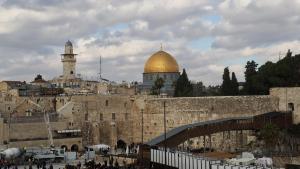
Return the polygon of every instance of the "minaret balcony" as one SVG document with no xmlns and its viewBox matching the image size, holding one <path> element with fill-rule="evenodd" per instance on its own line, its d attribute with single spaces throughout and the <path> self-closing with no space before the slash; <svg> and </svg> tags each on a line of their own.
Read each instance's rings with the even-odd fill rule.
<svg viewBox="0 0 300 169">
<path fill-rule="evenodd" d="M 64 62 L 76 62 L 76 59 L 74 58 L 62 58 L 61 61 Z"/>
</svg>

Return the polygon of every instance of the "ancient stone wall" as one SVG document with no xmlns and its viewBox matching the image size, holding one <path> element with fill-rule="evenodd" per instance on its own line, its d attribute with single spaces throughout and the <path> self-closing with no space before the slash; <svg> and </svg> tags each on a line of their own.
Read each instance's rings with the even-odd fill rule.
<svg viewBox="0 0 300 169">
<path fill-rule="evenodd" d="M 144 122 L 143 126 L 144 130 L 144 140 L 148 141 L 158 136 L 163 133 L 163 121 L 164 117 L 163 110 L 164 110 L 163 103 L 166 102 L 166 116 L 167 130 L 180 126 L 197 122 L 205 121 L 209 120 L 226 118 L 231 117 L 236 117 L 251 116 L 278 110 L 278 99 L 274 97 L 268 96 L 238 96 L 236 97 L 205 97 L 183 98 L 172 98 L 152 99 L 146 100 L 145 104 L 144 117 Z M 136 126 L 134 132 L 141 133 L 141 124 Z"/>
<path fill-rule="evenodd" d="M 8 142 L 8 127 L 7 123 L 5 123 L 3 118 L 0 118 L 0 145 L 6 143 L 4 142 Z"/>
<path fill-rule="evenodd" d="M 88 132 L 92 133 L 89 137 L 93 137 L 91 144 L 96 144 L 105 143 L 111 145 L 115 145 L 117 140 L 121 139 L 127 143 L 131 143 L 132 141 L 133 116 L 134 112 L 133 108 L 134 100 L 131 96 L 111 95 L 107 96 L 103 95 L 91 95 L 89 96 L 74 96 L 71 101 L 75 103 L 73 111 L 74 117 L 74 122 L 82 126 L 83 122 L 88 122 L 92 124 Z"/>
<path fill-rule="evenodd" d="M 82 143 L 82 139 L 80 138 L 66 138 L 62 139 L 54 139 L 54 145 L 58 147 L 66 146 L 69 151 L 73 145 L 77 145 L 79 149 L 79 150 L 83 150 Z M 37 147 L 42 146 L 47 147 L 49 143 L 48 140 L 33 140 L 29 141 L 26 141 L 10 142 L 9 147 L 17 147 L 21 148 L 28 147 Z"/>
<path fill-rule="evenodd" d="M 12 123 L 11 122 L 9 132 L 10 130 L 10 139 L 13 140 L 25 140 L 27 139 L 48 138 L 48 130 L 47 130 L 45 122 L 40 122 L 38 123 Z M 55 138 L 55 132 L 53 131 L 59 130 L 63 130 L 67 129 L 68 125 L 67 123 L 63 122 L 51 122 L 50 124 L 53 135 Z"/>
<path fill-rule="evenodd" d="M 184 98 L 155 98 L 155 96 L 146 96 L 140 95 L 136 96 L 124 95 L 79 95 L 75 96 L 71 96 L 57 97 L 57 110 L 64 106 L 61 117 L 58 122 L 52 124 L 52 130 L 65 129 L 82 129 L 83 138 L 82 142 L 83 146 L 102 143 L 114 146 L 118 140 L 122 140 L 129 144 L 133 142 L 138 143 L 142 142 L 142 135 L 144 143 L 163 133 L 163 102 L 166 102 L 166 109 L 167 130 L 183 125 L 203 121 L 232 117 L 250 116 L 278 110 L 280 106 L 279 97 L 275 96 L 248 96 L 226 97 L 206 97 Z M 17 124 L 11 125 L 11 139 L 24 138 L 33 139 L 39 137 L 47 137 L 47 131 L 44 122 L 39 123 Z M 26 98 L 36 102 L 45 102 L 50 108 L 52 97 L 34 97 L 32 98 Z M 223 137 L 224 133 L 216 133 L 212 138 L 212 144 L 218 145 L 225 144 L 218 138 Z M 203 136 L 193 141 L 195 145 L 203 145 Z M 237 137 L 236 133 L 232 132 L 227 136 L 233 138 Z M 231 142 L 233 145 L 238 143 Z"/>
</svg>

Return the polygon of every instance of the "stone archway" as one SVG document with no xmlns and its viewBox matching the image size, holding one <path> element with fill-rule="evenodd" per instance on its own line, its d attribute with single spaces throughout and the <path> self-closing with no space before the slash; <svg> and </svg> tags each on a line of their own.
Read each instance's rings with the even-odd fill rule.
<svg viewBox="0 0 300 169">
<path fill-rule="evenodd" d="M 65 145 L 63 145 L 60 147 L 66 151 L 68 151 L 68 147 Z"/>
<path fill-rule="evenodd" d="M 79 150 L 79 146 L 77 144 L 73 144 L 71 147 L 71 152 L 78 152 Z"/>
<path fill-rule="evenodd" d="M 126 142 L 120 139 L 120 140 L 117 141 L 117 148 L 120 149 L 126 149 L 127 145 Z"/>
</svg>

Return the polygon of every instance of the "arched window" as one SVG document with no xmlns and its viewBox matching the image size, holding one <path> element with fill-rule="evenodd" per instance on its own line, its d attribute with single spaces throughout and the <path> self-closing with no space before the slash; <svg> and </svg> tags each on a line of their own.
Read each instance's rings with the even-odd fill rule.
<svg viewBox="0 0 300 169">
<path fill-rule="evenodd" d="M 292 103 L 288 103 L 288 111 L 294 111 L 294 104 Z"/>
<path fill-rule="evenodd" d="M 115 113 L 112 113 L 112 120 L 115 120 L 116 118 L 116 117 Z"/>
<path fill-rule="evenodd" d="M 103 115 L 104 114 L 100 113 L 100 121 L 103 121 Z"/>
</svg>

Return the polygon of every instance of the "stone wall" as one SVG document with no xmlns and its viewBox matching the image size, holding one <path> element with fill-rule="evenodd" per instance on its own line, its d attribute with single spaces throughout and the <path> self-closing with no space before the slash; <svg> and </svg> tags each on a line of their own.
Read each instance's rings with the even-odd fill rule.
<svg viewBox="0 0 300 169">
<path fill-rule="evenodd" d="M 48 131 L 44 122 L 39 122 L 37 123 L 11 123 L 10 126 L 10 139 L 13 140 L 22 140 L 31 139 L 44 138 L 48 138 Z M 54 137 L 56 136 L 55 133 L 56 130 L 64 130 L 68 128 L 68 124 L 64 122 L 52 122 L 50 123 L 52 132 Z"/>
<path fill-rule="evenodd" d="M 4 142 L 8 142 L 8 134 L 7 130 L 8 132 L 8 127 L 7 123 L 5 123 L 3 118 L 0 118 L 0 145 L 6 143 Z"/>
<path fill-rule="evenodd" d="M 67 146 L 67 147 L 69 151 L 72 146 L 73 145 L 77 145 L 79 149 L 79 150 L 83 150 L 82 143 L 82 138 L 66 138 L 62 139 L 54 139 L 54 145 L 58 147 Z M 49 144 L 48 140 L 33 140 L 29 141 L 26 141 L 10 142 L 9 147 L 17 147 L 21 148 L 26 147 L 35 147 L 42 146 L 47 147 Z"/>
<path fill-rule="evenodd" d="M 133 142 L 138 143 L 142 142 L 142 134 L 144 142 L 148 141 L 163 133 L 163 102 L 166 102 L 166 108 L 167 130 L 187 124 L 203 121 L 232 117 L 250 116 L 283 109 L 282 90 L 273 90 L 277 92 L 271 92 L 271 96 L 248 96 L 226 97 L 206 97 L 184 98 L 155 98 L 155 96 L 133 95 L 84 95 L 57 97 L 57 109 L 61 109 L 59 122 L 51 124 L 52 130 L 67 129 L 82 129 L 83 139 L 80 146 L 105 143 L 114 146 L 118 140 L 122 140 L 129 144 Z M 26 123 L 12 124 L 10 131 L 10 139 L 35 139 L 39 137 L 47 138 L 48 134 L 44 122 L 38 123 Z M 44 102 L 50 109 L 53 97 L 34 97 L 28 98 L 11 99 L 10 101 L 0 100 L 0 104 L 4 105 L 6 104 L 13 107 L 19 99 L 29 99 L 35 102 Z M 213 144 L 217 146 L 228 143 L 221 142 L 219 138 L 223 137 L 223 133 L 217 133 L 212 136 Z M 203 146 L 203 136 L 194 141 L 195 146 Z M 226 137 L 236 138 L 238 134 L 234 132 L 228 134 L 228 132 Z M 28 142 L 20 141 L 19 145 L 24 144 L 25 145 L 29 144 Z M 243 137 L 247 134 L 251 134 L 251 132 L 245 132 Z M 298 104 L 294 106 L 298 111 Z M 41 144 L 35 141 L 32 143 Z M 233 141 L 232 144 L 238 144 Z M 291 95 L 290 99 L 294 99 Z M 144 132 L 142 133 L 142 127 Z"/>
<path fill-rule="evenodd" d="M 122 140 L 128 143 L 134 142 L 133 134 L 134 122 L 136 113 L 139 109 L 136 105 L 137 98 L 133 96 L 111 95 L 91 95 L 89 96 L 76 96 L 72 98 L 72 102 L 74 102 L 73 114 L 74 116 L 74 125 L 78 125 L 82 127 L 83 123 L 86 122 L 90 123 L 92 128 L 87 132 L 94 133 L 88 137 L 93 137 L 90 144 L 98 144 L 102 143 L 107 144 L 114 146 L 118 140 Z"/>
<path fill-rule="evenodd" d="M 172 98 L 152 99 L 146 100 L 145 105 L 144 116 L 144 140 L 148 141 L 158 136 L 163 133 L 163 109 L 164 111 L 163 102 L 167 103 L 166 104 L 166 114 L 167 130 L 180 126 L 187 124 L 209 120 L 226 118 L 231 117 L 236 117 L 251 116 L 278 110 L 278 98 L 273 97 L 269 96 L 239 96 L 235 97 L 204 97 L 182 98 Z M 136 126 L 134 132 L 141 133 L 141 124 Z"/>
</svg>

